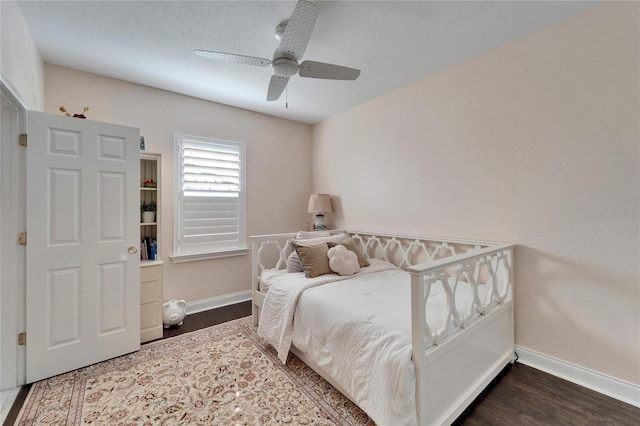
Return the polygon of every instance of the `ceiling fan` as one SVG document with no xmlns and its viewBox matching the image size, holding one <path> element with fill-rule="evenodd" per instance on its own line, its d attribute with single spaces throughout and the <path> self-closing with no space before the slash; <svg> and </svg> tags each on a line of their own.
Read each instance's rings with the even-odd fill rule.
<svg viewBox="0 0 640 426">
<path fill-rule="evenodd" d="M 306 60 L 298 64 L 308 44 L 313 31 L 318 13 L 318 6 L 304 0 L 299 0 L 290 18 L 277 26 L 275 30 L 275 37 L 280 40 L 280 44 L 274 53 L 272 61 L 268 59 L 229 53 L 217 52 L 195 49 L 194 53 L 201 57 L 220 61 L 265 67 L 272 66 L 274 74 L 271 78 L 267 95 L 267 101 L 274 101 L 278 99 L 286 87 L 290 77 L 298 73 L 301 77 L 340 80 L 356 80 L 360 74 L 360 70 L 337 65 Z"/>
</svg>

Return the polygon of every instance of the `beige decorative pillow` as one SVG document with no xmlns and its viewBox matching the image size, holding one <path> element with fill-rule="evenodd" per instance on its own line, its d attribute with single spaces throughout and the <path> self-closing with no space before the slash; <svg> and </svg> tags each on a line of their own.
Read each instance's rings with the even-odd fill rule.
<svg viewBox="0 0 640 426">
<path fill-rule="evenodd" d="M 327 231 L 299 231 L 296 236 L 295 241 L 300 240 L 305 240 L 301 242 L 308 245 L 328 241 L 333 241 L 336 239 L 331 239 L 331 234 Z M 294 273 L 299 272 L 305 272 L 296 251 L 294 250 L 288 257 L 286 263 L 288 272 Z M 347 234 L 340 234 L 344 238 Z"/>
<path fill-rule="evenodd" d="M 328 247 L 331 248 L 335 247 L 337 245 L 342 245 L 350 251 L 354 252 L 357 256 L 360 267 L 370 266 L 370 264 L 358 248 L 355 242 L 350 238 L 344 240 L 337 243 L 333 242 L 328 242 Z"/>
<path fill-rule="evenodd" d="M 301 261 L 305 274 L 306 278 L 313 278 L 322 275 L 334 272 L 330 269 L 327 254 L 329 248 L 327 243 L 321 243 L 309 245 L 297 243 L 294 243 L 294 247 Z"/>
</svg>

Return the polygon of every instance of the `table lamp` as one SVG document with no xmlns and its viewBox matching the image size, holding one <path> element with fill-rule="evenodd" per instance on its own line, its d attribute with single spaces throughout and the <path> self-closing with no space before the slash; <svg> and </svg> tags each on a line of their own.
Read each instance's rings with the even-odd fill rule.
<svg viewBox="0 0 640 426">
<path fill-rule="evenodd" d="M 311 194 L 309 201 L 308 208 L 308 213 L 316 213 L 315 218 L 313 226 L 314 231 L 326 230 L 327 228 L 326 221 L 325 223 L 324 213 L 329 213 L 333 212 L 331 204 L 330 194 Z"/>
</svg>

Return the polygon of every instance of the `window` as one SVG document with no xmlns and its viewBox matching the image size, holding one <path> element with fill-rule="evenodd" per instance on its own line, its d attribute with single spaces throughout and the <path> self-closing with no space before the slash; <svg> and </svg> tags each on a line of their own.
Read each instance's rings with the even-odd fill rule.
<svg viewBox="0 0 640 426">
<path fill-rule="evenodd" d="M 175 203 L 176 209 L 174 218 L 175 228 L 173 261 L 176 262 L 237 255 L 247 253 L 245 233 L 245 144 L 219 141 L 200 137 L 175 134 Z"/>
</svg>

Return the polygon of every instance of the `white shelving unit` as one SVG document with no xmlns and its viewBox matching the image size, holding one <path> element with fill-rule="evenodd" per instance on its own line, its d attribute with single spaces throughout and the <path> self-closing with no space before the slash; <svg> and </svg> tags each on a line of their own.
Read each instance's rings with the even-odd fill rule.
<svg viewBox="0 0 640 426">
<path fill-rule="evenodd" d="M 140 204 L 146 204 L 155 203 L 156 207 L 155 218 L 154 222 L 143 222 L 142 211 L 140 217 L 141 265 L 141 296 L 140 300 L 141 306 L 140 318 L 141 326 L 141 343 L 161 338 L 163 334 L 162 311 L 163 298 L 162 283 L 163 271 L 159 253 L 162 248 L 158 230 L 161 219 L 160 210 L 160 173 L 161 159 L 160 154 L 140 153 Z M 142 241 L 156 242 L 156 258 L 142 259 L 143 250 Z M 155 182 L 155 187 L 151 186 L 150 182 Z M 147 253 L 150 254 L 150 247 L 147 247 Z"/>
<path fill-rule="evenodd" d="M 140 198 L 141 208 L 143 204 L 147 205 L 152 204 L 156 205 L 155 218 L 152 222 L 143 222 L 143 214 L 141 210 L 140 225 L 140 240 L 156 241 L 158 251 L 162 248 L 159 243 L 158 232 L 158 228 L 161 218 L 159 206 L 160 204 L 160 167 L 161 161 L 160 154 L 141 153 L 140 158 Z M 148 259 L 144 259 L 141 252 L 141 260 L 145 263 L 157 261 L 161 258 L 157 252 L 155 258 L 151 258 L 150 247 L 147 247 Z M 155 186 L 150 185 L 155 184 Z"/>
</svg>

